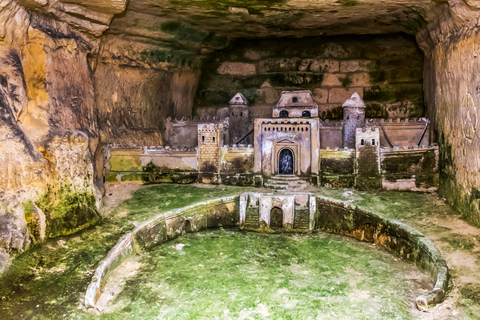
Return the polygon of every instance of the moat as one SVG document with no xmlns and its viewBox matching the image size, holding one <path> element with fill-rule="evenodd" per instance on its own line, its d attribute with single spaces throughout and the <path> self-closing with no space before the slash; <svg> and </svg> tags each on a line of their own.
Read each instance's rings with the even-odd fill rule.
<svg viewBox="0 0 480 320">
<path fill-rule="evenodd" d="M 433 194 L 385 191 L 376 193 L 349 190 L 319 189 L 322 194 L 383 212 L 388 216 L 407 222 L 434 239 L 434 243 L 446 256 L 447 261 L 453 268 L 456 285 L 448 295 L 446 301 L 430 313 L 422 313 L 414 307 L 415 296 L 429 290 L 432 282 L 412 266 L 371 244 L 335 235 L 320 233 L 309 235 L 266 235 L 229 229 L 185 234 L 177 239 L 154 248 L 130 260 L 119 280 L 125 284 L 101 312 L 85 310 L 83 298 L 96 266 L 122 235 L 156 214 L 197 202 L 232 194 L 242 194 L 246 188 L 218 186 L 189 186 L 167 185 L 133 187 L 133 196 L 120 204 L 122 198 L 128 198 L 131 187 L 118 185 L 110 187 L 109 217 L 98 225 L 74 235 L 48 241 L 18 257 L 11 268 L 1 280 L 0 299 L 0 315 L 6 319 L 98 318 L 117 319 L 129 314 L 144 318 L 167 311 L 182 318 L 188 313 L 194 318 L 202 318 L 201 309 L 215 312 L 228 310 L 232 319 L 244 313 L 257 318 L 302 317 L 308 308 L 321 308 L 332 318 L 361 313 L 366 317 L 407 319 L 414 318 L 425 319 L 459 317 L 474 319 L 480 311 L 473 300 L 478 291 L 468 278 L 472 266 L 468 259 L 477 259 L 469 252 L 478 250 L 478 244 L 472 240 L 471 229 L 458 219 L 458 215 Z M 350 299 L 355 290 L 363 291 L 357 297 L 369 297 L 370 308 L 361 308 L 366 302 L 358 303 Z M 237 292 L 238 306 L 234 305 L 230 290 Z M 182 301 L 183 307 L 174 311 L 172 306 Z M 207 301 L 200 292 L 216 298 Z M 251 306 L 258 298 L 261 308 Z M 259 290 L 268 290 L 268 299 Z"/>
</svg>

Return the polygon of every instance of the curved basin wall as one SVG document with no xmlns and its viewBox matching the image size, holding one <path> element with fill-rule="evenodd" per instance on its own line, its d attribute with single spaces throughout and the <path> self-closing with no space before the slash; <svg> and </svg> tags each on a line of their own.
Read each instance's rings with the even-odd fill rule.
<svg viewBox="0 0 480 320">
<path fill-rule="evenodd" d="M 446 262 L 440 253 L 428 239 L 414 228 L 395 220 L 386 218 L 381 215 L 344 202 L 320 196 L 317 196 L 317 211 L 316 224 L 317 228 L 327 232 L 345 235 L 363 241 L 372 242 L 383 247 L 403 259 L 416 265 L 420 271 L 429 275 L 435 284 L 433 290 L 416 298 L 417 307 L 421 310 L 425 311 L 443 301 L 448 287 L 449 274 Z"/>
<path fill-rule="evenodd" d="M 101 294 L 110 273 L 125 260 L 134 255 L 148 248 L 176 238 L 186 231 L 194 232 L 207 228 L 235 226 L 238 221 L 238 195 L 204 202 L 197 203 L 193 205 L 182 208 L 176 209 L 160 214 L 138 226 L 131 232 L 123 236 L 119 241 L 109 252 L 105 258 L 100 262 L 88 287 L 85 297 L 85 304 L 87 308 L 93 308 Z"/>
<path fill-rule="evenodd" d="M 405 260 L 414 264 L 423 272 L 429 275 L 435 284 L 433 290 L 416 298 L 417 307 L 421 310 L 426 310 L 443 301 L 448 283 L 448 269 L 445 261 L 439 252 L 425 236 L 416 230 L 395 220 L 386 218 L 381 215 L 338 200 L 317 196 L 315 223 L 317 229 L 332 233 L 342 234 L 363 241 L 372 242 L 381 246 Z M 179 209 L 175 209 L 159 215 L 144 223 L 122 237 L 99 264 L 85 295 L 85 304 L 87 308 L 94 308 L 110 273 L 126 259 L 145 249 L 176 238 L 186 231 L 194 232 L 207 228 L 224 226 L 228 227 L 237 225 L 239 221 L 239 196 L 233 196 L 199 203 Z"/>
</svg>

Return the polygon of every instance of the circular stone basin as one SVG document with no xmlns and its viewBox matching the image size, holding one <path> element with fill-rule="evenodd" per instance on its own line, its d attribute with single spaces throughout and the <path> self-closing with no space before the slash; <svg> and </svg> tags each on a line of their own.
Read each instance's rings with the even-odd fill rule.
<svg viewBox="0 0 480 320">
<path fill-rule="evenodd" d="M 208 231 L 189 233 L 133 258 L 142 265 L 135 276 L 129 277 L 122 292 L 104 310 L 116 319 L 130 318 L 155 319 L 340 319 L 407 319 L 417 312 L 415 308 L 415 297 L 430 290 L 432 286 L 431 280 L 414 266 L 394 257 L 383 249 L 376 246 L 337 235 L 322 233 L 307 235 L 260 234 L 225 230 Z"/>
</svg>

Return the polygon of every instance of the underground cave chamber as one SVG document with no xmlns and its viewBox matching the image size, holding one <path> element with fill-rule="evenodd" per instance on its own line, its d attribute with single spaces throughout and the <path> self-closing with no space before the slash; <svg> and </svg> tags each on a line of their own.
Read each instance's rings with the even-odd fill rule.
<svg viewBox="0 0 480 320">
<path fill-rule="evenodd" d="M 14 272 L 12 289 L 0 296 L 25 299 L 12 293 L 47 276 L 43 269 L 60 270 L 58 257 L 47 263 L 37 256 L 49 244 L 72 239 L 81 234 L 98 236 L 99 225 L 111 223 L 109 199 L 117 194 L 112 188 L 133 188 L 126 185 L 168 184 L 172 188 L 202 185 L 206 193 L 219 187 L 238 195 L 244 192 L 283 194 L 290 191 L 312 193 L 316 196 L 336 190 L 397 195 L 398 190 L 433 193 L 455 210 L 468 225 L 454 235 L 441 237 L 456 250 L 477 250 L 476 229 L 480 220 L 480 150 L 478 68 L 478 6 L 472 1 L 333 1 L 193 1 L 102 1 L 91 3 L 79 0 L 49 2 L 8 0 L 0 11 L 0 65 L 1 151 L 0 272 L 8 275 Z M 280 203 L 264 222 L 281 231 L 288 222 L 294 230 L 314 229 L 307 204 L 301 205 L 289 219 Z M 135 229 L 122 226 L 97 254 L 83 252 L 91 264 L 78 267 L 91 277 L 83 277 L 76 291 L 84 293 L 95 269 L 118 239 Z M 437 214 L 429 211 L 405 223 L 421 231 L 443 254 L 449 251 L 421 224 Z M 474 280 L 472 285 L 461 284 L 452 290 L 459 301 L 471 301 L 478 289 Z M 363 241 L 378 230 L 362 223 L 363 237 L 350 228 L 348 233 Z M 20 264 L 30 265 L 37 273 L 20 276 Z M 256 231 L 262 231 L 263 223 L 244 215 Z M 151 215 L 141 216 L 138 225 L 160 214 L 154 208 Z M 181 208 L 193 203 L 187 201 L 161 210 Z M 473 257 L 465 268 L 474 271 L 477 257 Z M 471 306 L 460 303 L 466 314 L 475 314 Z M 384 210 L 395 208 L 395 202 L 386 201 Z M 458 260 L 445 256 L 448 264 Z M 403 216 L 388 216 L 402 222 Z"/>
</svg>

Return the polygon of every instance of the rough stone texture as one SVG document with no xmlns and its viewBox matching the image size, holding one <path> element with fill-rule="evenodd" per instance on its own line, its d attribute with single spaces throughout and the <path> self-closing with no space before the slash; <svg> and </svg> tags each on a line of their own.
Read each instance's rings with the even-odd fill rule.
<svg viewBox="0 0 480 320">
<path fill-rule="evenodd" d="M 320 153 L 319 173 L 320 185 L 325 186 L 331 186 L 337 188 L 353 187 L 355 183 L 355 153 L 354 149 L 332 150 L 322 149 Z"/>
<path fill-rule="evenodd" d="M 461 212 L 466 220 L 480 227 L 480 91 L 479 87 L 480 79 L 480 70 L 478 62 L 480 49 L 478 45 L 480 37 L 476 31 L 472 31 L 451 38 L 437 45 L 426 60 L 425 72 L 427 76 L 428 89 L 426 93 L 426 98 L 429 104 L 429 116 L 433 119 L 436 138 L 438 139 L 440 151 L 440 192 L 457 210 Z"/>
<path fill-rule="evenodd" d="M 373 242 L 396 254 L 405 260 L 415 264 L 421 271 L 429 275 L 434 282 L 434 289 L 416 298 L 417 307 L 422 311 L 426 311 L 444 300 L 448 288 L 449 276 L 449 270 L 445 260 L 441 254 L 425 236 L 416 230 L 395 220 L 388 219 L 377 213 L 357 207 L 347 203 L 332 200 L 328 198 L 317 196 L 317 219 L 316 224 L 318 228 L 328 232 L 341 234 L 355 238 L 362 241 Z"/>
<path fill-rule="evenodd" d="M 113 248 L 109 252 L 105 259 L 100 262 L 85 295 L 85 306 L 93 309 L 101 293 L 109 274 L 124 261 L 133 255 L 159 244 L 176 238 L 186 232 L 195 232 L 206 228 L 219 227 L 233 227 L 238 221 L 238 196 L 232 196 L 198 203 L 182 208 L 169 211 L 156 216 L 151 219 L 146 221 L 132 231 L 123 236 Z"/>
<path fill-rule="evenodd" d="M 222 124 L 208 123 L 210 124 L 198 124 L 198 162 L 199 182 L 210 183 L 220 183 L 220 176 L 219 176 L 221 168 L 220 149 L 223 144 L 224 129 Z"/>
<path fill-rule="evenodd" d="M 172 72 L 134 68 L 126 66 L 106 65 L 102 63 L 96 68 L 95 77 L 96 101 L 103 142 L 143 145 L 163 145 L 162 131 L 164 130 L 164 120 L 168 117 L 182 117 L 191 116 L 193 100 L 197 79 L 197 74 L 189 72 Z"/>
<path fill-rule="evenodd" d="M 233 43 L 231 49 L 216 53 L 214 58 L 205 62 L 195 103 L 198 115 L 201 109 L 214 107 L 219 108 L 227 106 L 230 98 L 240 90 L 250 102 L 252 115 L 254 109 L 276 103 L 282 91 L 289 90 L 311 89 L 319 106 L 319 114 L 323 119 L 340 120 L 337 114 L 327 113 L 334 106 L 338 107 L 356 91 L 367 103 L 367 114 L 371 117 L 386 117 L 392 116 L 411 117 L 424 116 L 422 84 L 422 74 L 423 58 L 412 38 L 399 35 L 388 36 L 326 37 L 319 38 L 266 40 L 239 40 Z"/>
<path fill-rule="evenodd" d="M 132 232 L 125 234 L 109 252 L 105 258 L 99 263 L 85 294 L 85 306 L 90 309 L 95 307 L 110 273 L 127 259 L 143 250 L 176 238 L 187 232 L 193 232 L 212 227 L 230 227 L 238 224 L 249 229 L 265 232 L 273 231 L 268 227 L 270 220 L 269 212 L 275 205 L 277 210 L 282 208 L 285 219 L 284 230 L 289 225 L 295 226 L 295 221 L 299 218 L 292 215 L 295 209 L 295 215 L 301 212 L 306 214 L 301 230 L 317 228 L 328 232 L 340 234 L 355 238 L 361 241 L 372 242 L 383 247 L 403 259 L 415 264 L 423 272 L 429 275 L 435 283 L 433 290 L 416 298 L 417 308 L 425 311 L 443 301 L 448 288 L 449 274 L 448 266 L 440 253 L 424 235 L 412 228 L 395 220 L 388 219 L 377 213 L 362 209 L 350 204 L 311 194 L 302 194 L 274 196 L 255 193 L 247 193 L 240 196 L 228 197 L 199 203 L 186 207 L 162 213 L 136 227 Z M 261 221 L 261 223 L 251 224 L 252 220 Z"/>
<path fill-rule="evenodd" d="M 191 110 L 200 70 L 204 70 L 196 107 L 215 107 L 226 103 L 239 89 L 254 105 L 248 112 L 254 117 L 268 116 L 268 106 L 278 99 L 280 90 L 310 88 L 323 111 L 322 118 L 340 119 L 341 114 L 330 98 L 337 100 L 353 86 L 363 88 L 367 117 L 406 117 L 424 115 L 422 90 L 426 88 L 427 114 L 432 120 L 431 137 L 439 140 L 441 167 L 441 192 L 471 222 L 480 224 L 478 116 L 477 59 L 478 2 L 469 0 L 422 1 L 400 0 L 386 2 L 372 0 L 350 1 L 249 1 L 234 11 L 223 1 L 163 1 L 162 5 L 144 0 L 127 1 L 119 0 L 63 0 L 55 1 L 5 0 L 0 3 L 0 95 L 1 201 L 8 204 L 6 211 L 18 217 L 23 216 L 22 203 L 35 198 L 37 189 L 44 191 L 45 182 L 59 187 L 62 182 L 56 179 L 57 170 L 78 173 L 84 165 L 62 160 L 48 158 L 48 142 L 61 141 L 55 148 L 62 150 L 64 142 L 73 159 L 84 159 L 92 167 L 85 171 L 90 190 L 99 201 L 103 168 L 102 139 L 132 145 L 136 140 L 153 145 L 163 144 L 163 119 L 168 116 L 189 116 L 201 109 Z M 227 63 L 245 63 L 240 73 L 249 75 L 216 74 L 218 66 Z M 400 31 L 414 36 L 425 55 L 425 86 L 422 86 L 422 56 L 412 40 L 398 35 Z M 318 36 L 371 33 L 388 34 L 374 37 L 360 36 L 331 39 Z M 88 140 L 64 138 L 83 134 L 63 130 L 81 131 L 87 134 Z M 228 48 L 219 60 L 211 59 L 211 53 Z M 330 87 L 321 88 L 324 80 L 334 79 Z M 251 40 L 261 36 L 261 42 Z"/>
</svg>

